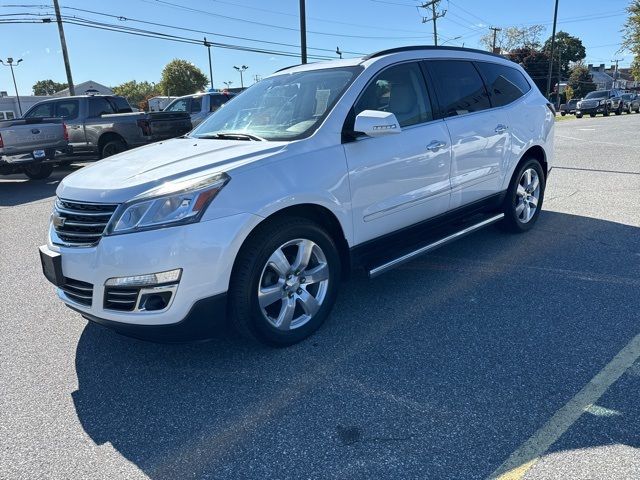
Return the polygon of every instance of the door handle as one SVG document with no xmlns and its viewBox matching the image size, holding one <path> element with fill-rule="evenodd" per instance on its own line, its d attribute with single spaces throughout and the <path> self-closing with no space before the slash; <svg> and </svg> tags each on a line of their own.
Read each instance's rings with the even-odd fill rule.
<svg viewBox="0 0 640 480">
<path fill-rule="evenodd" d="M 425 148 L 431 152 L 435 152 L 442 148 L 446 147 L 446 143 L 442 141 L 434 140 Z"/>
<path fill-rule="evenodd" d="M 502 124 L 498 124 L 495 129 L 494 131 L 499 134 L 504 133 L 508 128 L 507 126 Z"/>
</svg>

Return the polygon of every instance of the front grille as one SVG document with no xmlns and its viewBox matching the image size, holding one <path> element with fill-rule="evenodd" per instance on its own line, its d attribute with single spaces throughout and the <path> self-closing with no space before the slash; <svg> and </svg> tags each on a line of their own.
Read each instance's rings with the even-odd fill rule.
<svg viewBox="0 0 640 480">
<path fill-rule="evenodd" d="M 59 287 L 65 294 L 70 299 L 75 302 L 87 306 L 92 306 L 93 285 L 89 283 L 65 277 L 65 283 Z"/>
<path fill-rule="evenodd" d="M 97 244 L 102 236 L 107 225 L 118 205 L 112 204 L 103 204 L 79 202 L 60 199 L 56 199 L 53 215 L 53 224 L 55 232 L 64 245 L 73 246 L 91 246 Z"/>
<path fill-rule="evenodd" d="M 104 308 L 109 310 L 132 311 L 135 309 L 140 288 L 105 287 L 104 304 Z"/>
</svg>

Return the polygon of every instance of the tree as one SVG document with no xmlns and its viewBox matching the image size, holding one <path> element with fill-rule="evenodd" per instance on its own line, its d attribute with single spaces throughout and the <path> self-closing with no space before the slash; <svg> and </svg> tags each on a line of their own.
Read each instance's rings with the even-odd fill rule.
<svg viewBox="0 0 640 480">
<path fill-rule="evenodd" d="M 577 63 L 572 69 L 569 77 L 568 84 L 572 91 L 572 98 L 583 98 L 588 93 L 595 90 L 597 88 L 587 67 L 582 63 Z"/>
<path fill-rule="evenodd" d="M 570 63 L 574 63 L 582 61 L 586 56 L 585 48 L 580 39 L 569 34 L 563 31 L 559 31 L 556 35 L 554 51 L 554 61 L 558 62 L 558 58 L 560 60 L 561 70 L 561 75 L 566 78 L 569 74 L 570 70 Z M 551 37 L 544 42 L 543 51 L 550 53 L 552 37 Z"/>
<path fill-rule="evenodd" d="M 125 97 L 131 105 L 135 105 L 144 110 L 146 101 L 147 99 L 159 94 L 159 91 L 155 85 L 146 81 L 139 82 L 132 80 L 112 88 L 113 92 L 117 95 L 120 95 Z M 145 106 L 148 107 L 148 102 Z"/>
<path fill-rule="evenodd" d="M 180 59 L 174 59 L 166 65 L 163 70 L 160 84 L 162 92 L 166 95 L 178 96 L 192 94 L 203 89 L 209 83 L 209 79 L 201 70 L 191 63 Z"/>
<path fill-rule="evenodd" d="M 629 50 L 634 56 L 631 66 L 631 71 L 635 80 L 640 81 L 640 0 L 632 0 L 627 9 L 628 16 L 622 31 L 623 37 L 623 42 L 620 51 Z"/>
<path fill-rule="evenodd" d="M 33 94 L 38 96 L 51 95 L 68 87 L 67 83 L 59 83 L 54 81 L 50 79 L 37 81 L 32 88 Z"/>
<path fill-rule="evenodd" d="M 545 93 L 548 74 L 549 62 L 549 57 L 547 53 L 543 51 L 528 47 L 512 50 L 507 56 L 511 60 L 521 65 L 532 79 L 541 92 Z M 552 79 L 557 78 L 557 65 L 555 65 L 552 74 Z"/>
<path fill-rule="evenodd" d="M 517 27 L 515 26 L 504 28 L 497 33 L 496 40 L 496 46 L 500 48 L 503 52 L 510 52 L 516 49 L 527 48 L 540 49 L 540 36 L 545 28 L 543 25 L 533 25 L 528 27 Z M 479 43 L 491 51 L 493 42 L 493 32 L 489 32 L 480 38 Z"/>
</svg>

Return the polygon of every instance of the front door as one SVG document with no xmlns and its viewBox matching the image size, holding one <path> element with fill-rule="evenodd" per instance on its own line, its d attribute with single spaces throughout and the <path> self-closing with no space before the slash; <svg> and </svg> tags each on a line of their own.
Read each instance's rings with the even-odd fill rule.
<svg viewBox="0 0 640 480">
<path fill-rule="evenodd" d="M 355 242 L 360 243 L 411 225 L 449 210 L 451 153 L 449 136 L 444 120 L 435 120 L 423 72 L 418 62 L 410 62 L 389 67 L 379 73 L 365 89 L 354 106 L 354 115 L 366 110 L 376 110 L 394 113 L 402 129 L 400 133 L 377 137 L 358 136 L 355 140 L 344 144 L 348 166 L 351 191 Z"/>
</svg>

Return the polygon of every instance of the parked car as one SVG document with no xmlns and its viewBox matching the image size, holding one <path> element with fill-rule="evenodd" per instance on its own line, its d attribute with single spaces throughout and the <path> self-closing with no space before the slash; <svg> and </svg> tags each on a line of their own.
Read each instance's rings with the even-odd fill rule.
<svg viewBox="0 0 640 480">
<path fill-rule="evenodd" d="M 325 321 L 337 297 L 342 277 L 362 267 L 373 277 L 429 251 L 497 221 L 507 230 L 524 233 L 535 225 L 543 203 L 546 180 L 553 163 L 554 110 L 520 65 L 488 52 L 452 47 L 404 47 L 379 52 L 364 57 L 296 66 L 280 71 L 249 88 L 185 137 L 147 146 L 92 165 L 66 177 L 59 185 L 47 244 L 40 247 L 43 269 L 62 301 L 88 319 L 129 335 L 164 341 L 181 341 L 210 336 L 228 317 L 241 333 L 273 345 L 289 345 L 309 336 Z"/>
<path fill-rule="evenodd" d="M 24 118 L 58 117 L 63 118 L 68 128 L 70 145 L 76 154 L 97 154 L 102 158 L 136 147 L 182 135 L 190 131 L 192 127 L 189 115 L 183 112 L 134 112 L 123 96 L 85 95 L 50 99 L 39 102 L 26 112 Z"/>
<path fill-rule="evenodd" d="M 640 98 L 637 94 L 633 93 L 627 93 L 622 95 L 622 98 L 624 103 L 623 110 L 627 113 L 637 112 L 636 113 L 640 112 Z"/>
<path fill-rule="evenodd" d="M 0 175 L 6 175 L 18 173 L 23 173 L 32 179 L 43 179 L 51 176 L 57 153 L 66 153 L 68 146 L 68 135 L 66 126 L 60 119 L 50 118 L 48 119 L 19 119 L 4 121 L 0 121 Z"/>
<path fill-rule="evenodd" d="M 167 112 L 189 112 L 191 116 L 191 121 L 194 128 L 198 125 L 213 112 L 214 112 L 234 97 L 237 94 L 222 92 L 210 92 L 178 97 L 163 110 Z"/>
<path fill-rule="evenodd" d="M 588 93 L 582 100 L 580 100 L 576 107 L 576 117 L 581 119 L 583 115 L 588 114 L 592 117 L 596 117 L 596 114 L 601 113 L 605 116 L 608 116 L 611 112 L 615 112 L 617 114 L 621 114 L 623 109 L 622 93 L 617 90 L 599 90 Z"/>
<path fill-rule="evenodd" d="M 571 99 L 565 104 L 561 104 L 559 110 L 560 113 L 563 117 L 567 114 L 575 114 L 577 104 L 579 100 L 577 99 Z"/>
</svg>

